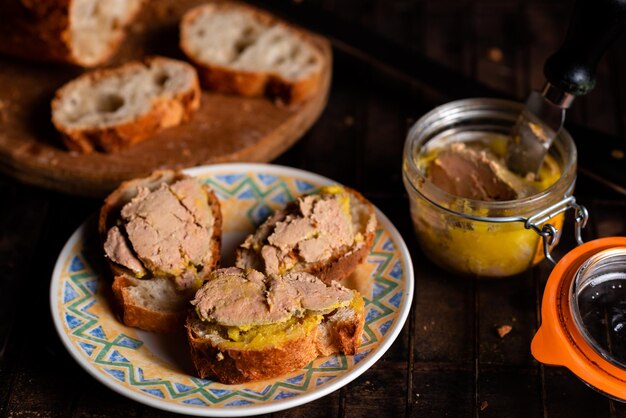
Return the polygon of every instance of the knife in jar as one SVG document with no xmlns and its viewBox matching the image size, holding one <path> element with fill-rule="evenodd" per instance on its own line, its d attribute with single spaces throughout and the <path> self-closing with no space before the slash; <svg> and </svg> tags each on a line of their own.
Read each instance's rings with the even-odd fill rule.
<svg viewBox="0 0 626 418">
<path fill-rule="evenodd" d="M 577 0 L 565 40 L 559 50 L 546 61 L 544 71 L 547 81 L 541 92 L 533 91 L 528 97 L 525 107 L 519 116 L 511 134 L 511 138 L 507 150 L 506 161 L 508 168 L 522 176 L 537 174 L 548 150 L 564 123 L 566 112 L 576 97 L 586 95 L 594 88 L 596 67 L 605 52 L 626 27 L 626 0 Z"/>
</svg>

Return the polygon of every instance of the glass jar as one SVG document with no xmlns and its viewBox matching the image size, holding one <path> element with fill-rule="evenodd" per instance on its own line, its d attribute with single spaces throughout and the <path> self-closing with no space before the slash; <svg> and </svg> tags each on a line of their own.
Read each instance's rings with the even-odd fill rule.
<svg viewBox="0 0 626 418">
<path fill-rule="evenodd" d="M 531 352 L 536 359 L 545 364 L 565 366 L 591 387 L 614 399 L 626 402 L 626 237 L 609 237 L 588 242 L 567 253 L 559 262 L 550 275 L 544 292 L 541 313 L 541 326 L 532 341 Z"/>
<path fill-rule="evenodd" d="M 449 193 L 436 186 L 427 178 L 424 167 L 418 163 L 431 142 L 445 140 L 446 144 L 457 141 L 461 142 L 487 135 L 508 136 L 523 107 L 520 103 L 496 99 L 475 98 L 451 102 L 434 109 L 416 122 L 409 132 L 405 145 L 403 163 L 403 179 L 409 198 L 412 219 L 419 243 L 425 254 L 437 264 L 454 272 L 473 277 L 505 277 L 520 273 L 541 261 L 558 242 L 565 211 L 570 208 L 576 209 L 579 223 L 586 221 L 586 212 L 581 217 L 578 212 L 585 209 L 577 205 L 572 195 L 576 177 L 577 152 L 570 135 L 562 128 L 548 153 L 557 164 L 561 174 L 555 182 L 544 190 L 525 198 L 505 201 L 485 201 L 463 198 Z"/>
</svg>

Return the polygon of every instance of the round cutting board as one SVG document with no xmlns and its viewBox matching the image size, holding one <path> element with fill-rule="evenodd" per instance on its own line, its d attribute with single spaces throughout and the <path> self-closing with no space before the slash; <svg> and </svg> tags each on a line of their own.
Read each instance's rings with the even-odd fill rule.
<svg viewBox="0 0 626 418">
<path fill-rule="evenodd" d="M 67 151 L 51 122 L 50 103 L 57 88 L 85 71 L 79 68 L 61 64 L 31 62 L 0 55 L 0 170 L 24 182 L 73 194 L 101 196 L 115 188 L 121 181 L 145 175 L 158 168 L 181 168 L 206 164 L 237 161 L 266 162 L 275 158 L 296 142 L 318 118 L 326 103 L 330 84 L 332 59 L 330 46 L 327 40 L 311 35 L 325 57 L 321 84 L 314 96 L 296 107 L 284 107 L 264 98 L 246 98 L 203 91 L 201 105 L 189 122 L 163 131 L 144 141 L 116 154 L 93 153 L 85 155 Z M 127 38 L 110 65 L 118 65 L 126 61 L 152 55 L 161 55 L 185 60 L 178 46 L 178 23 L 183 13 L 191 7 L 207 2 L 190 0 L 180 1 L 152 0 L 146 3 L 135 23 L 129 27 Z"/>
</svg>

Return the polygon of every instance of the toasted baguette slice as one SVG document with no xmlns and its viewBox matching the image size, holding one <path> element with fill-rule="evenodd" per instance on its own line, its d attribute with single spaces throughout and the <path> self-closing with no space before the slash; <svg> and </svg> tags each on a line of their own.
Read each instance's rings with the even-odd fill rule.
<svg viewBox="0 0 626 418">
<path fill-rule="evenodd" d="M 276 346 L 266 347 L 262 349 L 230 348 L 224 347 L 225 340 L 218 329 L 201 321 L 194 312 L 190 313 L 187 320 L 187 334 L 191 349 L 191 356 L 199 377 L 215 379 L 226 384 L 237 384 L 276 377 L 303 367 L 318 357 L 339 353 L 354 355 L 359 347 L 364 324 L 364 311 L 346 307 L 326 316 L 319 325 L 309 332 Z"/>
<path fill-rule="evenodd" d="M 344 195 L 349 199 L 349 208 L 352 224 L 352 228 L 355 239 L 351 245 L 345 245 L 337 249 L 325 259 L 314 262 L 307 262 L 301 259 L 295 250 L 290 254 L 296 260 L 294 265 L 287 268 L 288 271 L 302 271 L 312 274 L 328 284 L 334 281 L 339 281 L 349 276 L 366 257 L 373 242 L 377 225 L 377 220 L 373 206 L 359 193 L 352 189 L 333 186 L 332 188 L 341 190 Z M 236 266 L 245 269 L 250 268 L 269 273 L 261 253 L 261 249 L 268 244 L 268 237 L 275 232 L 277 227 L 288 216 L 298 216 L 297 201 L 288 204 L 286 208 L 273 214 L 252 234 L 236 249 Z M 356 239 L 357 235 L 361 239 Z"/>
<path fill-rule="evenodd" d="M 0 18 L 0 51 L 28 59 L 65 62 L 87 67 L 103 64 L 111 58 L 125 37 L 125 28 L 137 15 L 144 0 L 51 0 L 41 1 L 3 0 Z"/>
<path fill-rule="evenodd" d="M 127 325 L 155 332 L 172 332 L 182 329 L 189 307 L 189 303 L 198 287 L 199 283 L 195 282 L 177 285 L 177 278 L 158 272 L 151 271 L 149 267 L 143 264 L 145 272 L 140 274 L 124 265 L 115 262 L 111 257 L 106 256 L 114 277 L 112 288 L 120 308 L 123 322 Z M 123 207 L 134 199 L 143 187 L 152 191 L 157 190 L 163 183 L 170 185 L 190 177 L 174 171 L 165 170 L 155 172 L 150 177 L 124 182 L 106 198 L 100 213 L 98 227 L 102 242 L 106 243 L 109 231 L 121 223 L 120 213 Z M 206 260 L 197 276 L 202 282 L 217 265 L 220 257 L 222 218 L 218 199 L 206 185 L 201 186 L 206 195 L 212 221 L 210 228 L 210 243 Z M 128 241 L 132 251 L 132 242 Z M 137 253 L 133 254 L 138 258 Z"/>
<path fill-rule="evenodd" d="M 322 311 L 300 311 L 302 316 L 293 316 L 281 322 L 260 325 L 236 326 L 226 326 L 216 321 L 201 317 L 201 310 L 197 305 L 196 312 L 190 312 L 186 324 L 192 359 L 200 377 L 216 379 L 225 384 L 236 384 L 276 377 L 305 366 L 317 357 L 338 353 L 354 355 L 360 346 L 364 323 L 364 302 L 359 293 L 334 284 L 333 289 L 348 293 L 349 297 L 341 307 L 330 306 Z M 237 298 L 232 298 L 233 290 L 225 288 L 223 292 L 228 293 L 228 308 L 216 307 L 224 313 L 237 310 L 249 316 L 249 310 L 264 311 L 269 316 L 279 313 L 284 306 L 284 293 L 282 302 L 273 290 L 279 288 L 278 293 L 284 292 L 288 285 L 283 282 L 277 287 L 268 286 L 266 304 L 248 287 Z M 308 276 L 314 288 L 325 287 L 318 278 L 302 273 L 295 274 Z M 233 268 L 217 270 L 213 273 L 238 271 Z M 204 286 L 217 286 L 214 277 Z M 251 280 L 249 271 L 245 284 L 249 284 Z M 197 301 L 202 290 L 195 296 Z M 216 300 L 220 296 L 211 296 Z"/>
<path fill-rule="evenodd" d="M 165 128 L 177 125 L 190 118 L 192 112 L 200 106 L 200 90 L 196 72 L 193 67 L 184 62 L 156 56 L 143 62 L 132 62 L 113 69 L 106 69 L 89 72 L 68 83 L 58 90 L 52 104 L 52 122 L 62 135 L 68 149 L 90 154 L 94 149 L 106 152 L 117 152 L 148 137 Z"/>
<path fill-rule="evenodd" d="M 311 96 L 318 88 L 324 63 L 319 48 L 310 37 L 303 32 L 288 25 L 267 13 L 241 4 L 224 2 L 206 4 L 190 10 L 183 16 L 180 29 L 180 44 L 183 51 L 197 67 L 202 81 L 206 87 L 220 92 L 240 94 L 246 96 L 260 96 L 264 94 L 288 104 L 299 102 Z"/>
</svg>

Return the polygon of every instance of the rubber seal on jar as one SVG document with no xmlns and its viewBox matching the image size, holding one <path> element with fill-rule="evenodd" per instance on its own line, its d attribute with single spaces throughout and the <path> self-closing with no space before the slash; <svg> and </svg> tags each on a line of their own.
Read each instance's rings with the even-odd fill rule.
<svg viewBox="0 0 626 418">
<path fill-rule="evenodd" d="M 605 395 L 626 402 L 626 370 L 610 361 L 589 344 L 575 320 L 571 307 L 572 282 L 583 265 L 597 254 L 602 254 L 603 251 L 618 248 L 626 248 L 626 237 L 611 237 L 590 241 L 571 250 L 559 261 L 551 273 L 544 292 L 541 313 L 542 324 L 531 342 L 531 351 L 534 357 L 542 363 L 566 367 L 587 384 Z"/>
</svg>

